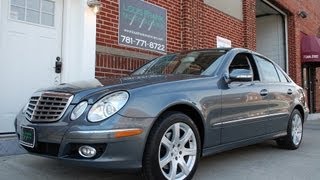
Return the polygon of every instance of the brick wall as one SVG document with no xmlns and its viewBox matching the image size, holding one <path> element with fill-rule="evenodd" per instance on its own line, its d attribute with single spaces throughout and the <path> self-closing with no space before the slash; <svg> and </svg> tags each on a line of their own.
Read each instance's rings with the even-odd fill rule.
<svg viewBox="0 0 320 180">
<path fill-rule="evenodd" d="M 96 76 L 97 78 L 108 77 L 118 77 L 125 76 L 127 75 L 138 67 L 139 67 L 146 63 L 146 60 L 134 58 L 118 56 L 107 54 L 97 53 L 96 58 Z"/>
<path fill-rule="evenodd" d="M 319 33 L 320 23 L 320 1 L 318 0 L 291 1 L 285 0 L 276 0 L 276 5 L 282 9 L 288 14 L 289 48 L 289 72 L 292 79 L 300 85 L 302 85 L 302 75 L 301 70 L 302 72 L 301 55 L 300 49 L 301 39 L 301 33 L 315 36 Z M 317 112 L 320 112 L 320 83 L 316 82 L 315 86 L 316 100 L 315 98 L 316 108 Z M 304 19 L 298 16 L 298 13 L 303 10 L 309 15 Z M 317 67 L 316 80 L 320 80 L 319 68 Z"/>
<path fill-rule="evenodd" d="M 102 6 L 101 11 L 97 16 L 97 36 L 96 40 L 98 46 L 104 46 L 136 52 L 145 54 L 158 55 L 158 53 L 127 47 L 122 46 L 118 45 L 118 4 L 118 0 L 101 0 Z M 107 54 L 103 52 L 97 52 L 96 59 L 97 64 L 96 73 L 96 77 L 126 75 L 142 65 L 145 61 L 145 60 L 129 57 L 119 56 L 115 56 L 111 54 Z M 182 5 L 180 0 L 170 1 L 160 1 L 154 0 L 149 2 L 151 2 L 167 9 L 168 16 L 167 43 L 167 48 L 168 52 L 174 52 L 182 50 L 182 18 L 181 20 Z M 111 58 L 112 60 L 117 60 L 125 65 L 116 66 L 109 63 L 98 64 L 98 62 L 111 62 Z"/>
<path fill-rule="evenodd" d="M 256 0 L 243 0 L 243 20 L 236 19 L 212 7 L 207 5 L 201 0 L 145 0 L 167 9 L 168 23 L 167 36 L 167 48 L 168 52 L 173 52 L 192 49 L 216 47 L 216 36 L 220 36 L 231 40 L 233 47 L 243 47 L 255 50 L 256 46 L 256 35 L 255 10 Z M 144 55 L 149 55 L 154 56 L 159 54 L 152 52 L 118 45 L 118 0 L 101 0 L 102 4 L 101 12 L 97 16 L 97 46 L 114 48 L 134 53 L 139 53 L 140 57 L 125 55 L 121 55 L 110 52 L 97 51 L 96 68 L 96 77 L 115 76 L 121 76 L 126 75 L 146 62 Z M 302 32 L 309 35 L 316 35 L 319 33 L 320 23 L 320 4 L 319 0 L 269 0 L 276 6 L 285 12 L 288 16 L 288 34 L 289 74 L 300 86 L 302 81 L 301 72 L 300 35 Z M 302 9 L 308 13 L 308 17 L 303 19 L 297 15 Z M 320 89 L 316 88 L 317 97 L 320 97 Z M 318 103 L 319 109 L 320 111 L 320 103 Z M 317 77 L 320 77 L 319 72 Z"/>
<path fill-rule="evenodd" d="M 256 48 L 256 11 L 255 13 L 256 5 L 256 0 L 243 0 L 243 7 L 244 25 L 244 31 L 243 35 L 244 39 L 244 47 L 250 49 L 255 50 Z"/>
<path fill-rule="evenodd" d="M 301 36 L 300 38 L 301 32 L 310 35 L 316 35 L 320 26 L 320 2 L 317 0 L 292 1 L 285 0 L 276 0 L 274 4 L 283 10 L 288 14 L 289 48 L 289 71 L 290 75 L 297 83 L 301 85 L 302 80 L 301 73 L 301 61 L 300 46 L 301 40 L 300 42 Z M 298 16 L 298 13 L 302 10 L 308 13 L 308 17 L 304 19 Z"/>
<path fill-rule="evenodd" d="M 201 0 L 165 0 L 161 1 L 155 0 L 149 0 L 147 1 L 167 9 L 168 22 L 167 47 L 168 52 L 174 52 L 193 49 L 204 48 L 211 48 L 216 47 L 216 36 L 220 36 L 231 40 L 234 47 L 246 47 L 255 50 L 255 15 L 254 8 L 255 0 L 245 0 L 244 7 L 246 9 L 244 12 L 245 17 L 243 21 L 237 19 L 207 5 Z M 153 52 L 118 45 L 118 0 L 101 0 L 102 4 L 101 12 L 97 16 L 97 45 L 99 46 L 108 47 L 150 55 L 160 55 Z M 111 53 L 97 52 L 97 61 L 96 77 L 125 75 L 141 65 L 141 63 L 135 63 L 136 61 L 147 62 L 140 59 L 116 55 L 112 55 Z M 116 59 L 125 65 L 116 66 L 109 63 L 101 63 L 99 62 L 111 61 L 108 59 Z M 131 64 L 133 60 L 131 68 L 128 68 L 127 64 Z"/>
<path fill-rule="evenodd" d="M 158 55 L 152 52 L 128 47 L 120 46 L 118 44 L 118 16 L 119 18 L 118 11 L 118 0 L 101 0 L 102 6 L 101 11 L 97 15 L 97 45 L 105 46 L 122 49 L 148 54 L 153 54 Z M 167 37 L 168 44 L 167 49 L 169 52 L 180 51 L 182 46 L 181 33 L 181 23 L 182 21 L 180 17 L 182 7 L 181 5 L 181 1 L 161 1 L 151 0 L 152 3 L 158 5 L 167 9 L 168 17 L 168 39 Z"/>
</svg>

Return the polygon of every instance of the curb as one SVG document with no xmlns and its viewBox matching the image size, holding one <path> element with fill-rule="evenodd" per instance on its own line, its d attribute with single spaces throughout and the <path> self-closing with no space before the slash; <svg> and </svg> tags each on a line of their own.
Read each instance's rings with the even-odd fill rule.
<svg viewBox="0 0 320 180">
<path fill-rule="evenodd" d="M 320 120 L 320 114 L 309 114 L 308 116 L 308 120 L 306 121 L 313 121 Z"/>
<path fill-rule="evenodd" d="M 12 134 L 8 135 L 1 135 L 0 138 L 0 157 L 3 156 L 16 155 L 21 154 L 25 154 L 26 152 L 19 144 L 17 138 L 15 134 Z"/>
</svg>

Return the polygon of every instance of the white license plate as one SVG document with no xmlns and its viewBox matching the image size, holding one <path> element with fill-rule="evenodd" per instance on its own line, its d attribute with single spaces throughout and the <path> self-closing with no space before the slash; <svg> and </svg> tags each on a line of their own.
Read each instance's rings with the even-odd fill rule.
<svg viewBox="0 0 320 180">
<path fill-rule="evenodd" d="M 21 126 L 20 143 L 21 144 L 28 147 L 33 148 L 34 148 L 35 144 L 35 129 L 31 127 L 23 126 Z"/>
</svg>

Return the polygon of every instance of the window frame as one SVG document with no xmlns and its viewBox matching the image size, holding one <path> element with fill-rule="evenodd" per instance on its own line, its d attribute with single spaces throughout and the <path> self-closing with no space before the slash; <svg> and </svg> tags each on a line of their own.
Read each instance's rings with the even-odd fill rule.
<svg viewBox="0 0 320 180">
<path fill-rule="evenodd" d="M 280 81 L 280 83 L 290 83 L 291 82 L 287 75 L 286 75 L 280 66 L 276 65 L 275 66 L 276 70 L 278 74 Z M 282 82 L 280 76 L 281 73 L 283 77 L 284 76 L 286 80 L 286 82 Z"/>
<path fill-rule="evenodd" d="M 44 0 L 40 0 L 39 9 L 40 10 L 37 10 L 32 8 L 28 8 L 27 3 L 28 5 L 27 0 L 23 0 L 25 1 L 25 5 L 23 6 L 16 5 L 11 1 L 13 0 L 9 0 L 8 11 L 7 15 L 9 20 L 22 23 L 38 26 L 43 27 L 54 29 L 56 28 L 56 15 L 57 17 L 56 10 L 56 1 L 54 0 L 45 0 L 47 1 L 52 2 L 54 7 L 53 8 L 53 13 L 50 13 L 46 11 L 43 11 L 42 4 L 42 3 Z M 12 7 L 21 8 L 23 8 L 24 12 L 24 18 L 23 20 L 17 19 L 11 17 L 12 9 Z M 38 14 L 39 12 L 39 22 L 37 22 L 27 21 L 27 12 L 28 10 L 37 12 Z M 44 23 L 42 23 L 42 14 L 50 15 L 53 16 L 53 24 L 51 25 L 47 25 Z"/>
<path fill-rule="evenodd" d="M 261 75 L 259 71 L 258 66 L 253 56 L 254 55 L 248 52 L 240 52 L 236 54 L 235 55 L 232 59 L 227 66 L 227 73 L 230 74 L 229 67 L 230 69 L 230 66 L 236 57 L 241 54 L 241 55 L 245 55 L 247 57 L 247 61 L 250 67 L 250 69 L 253 75 L 252 81 L 247 81 L 250 82 L 261 82 Z M 256 78 L 254 71 L 254 70 L 256 71 L 258 76 L 256 80 L 255 78 Z M 254 68 L 253 64 L 254 62 L 255 66 Z"/>
<path fill-rule="evenodd" d="M 276 67 L 275 63 L 268 59 L 262 56 L 257 54 L 253 54 L 254 59 L 257 65 L 257 66 L 259 73 L 260 77 L 260 81 L 266 83 L 281 83 L 281 80 L 279 76 L 278 71 Z M 278 78 L 278 81 L 270 81 L 266 80 L 264 75 L 263 74 L 262 69 L 263 69 L 259 63 L 258 61 L 260 61 L 256 58 L 259 58 L 267 62 L 271 63 L 275 71 Z"/>
</svg>

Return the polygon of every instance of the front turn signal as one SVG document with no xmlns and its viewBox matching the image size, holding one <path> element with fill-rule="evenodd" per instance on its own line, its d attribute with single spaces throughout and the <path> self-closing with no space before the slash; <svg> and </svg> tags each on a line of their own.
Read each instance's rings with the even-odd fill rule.
<svg viewBox="0 0 320 180">
<path fill-rule="evenodd" d="M 126 130 L 121 130 L 114 133 L 114 137 L 117 138 L 121 138 L 134 136 L 139 135 L 143 133 L 143 130 L 141 129 L 128 129 Z"/>
</svg>

